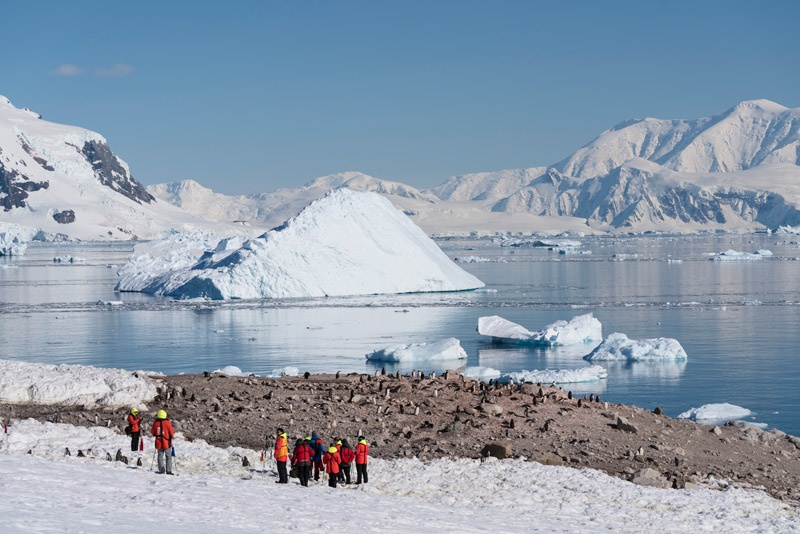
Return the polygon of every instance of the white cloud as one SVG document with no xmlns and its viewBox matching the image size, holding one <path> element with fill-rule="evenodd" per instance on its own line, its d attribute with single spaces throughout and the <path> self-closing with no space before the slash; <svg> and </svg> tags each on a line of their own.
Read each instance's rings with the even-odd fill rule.
<svg viewBox="0 0 800 534">
<path fill-rule="evenodd" d="M 71 64 L 63 64 L 53 71 L 53 74 L 60 76 L 72 76 L 81 75 L 85 72 L 81 68 L 75 65 Z"/>
<path fill-rule="evenodd" d="M 122 63 L 116 63 L 113 67 L 106 69 L 97 69 L 95 72 L 96 75 L 102 77 L 122 77 L 130 75 L 134 72 L 134 68 L 129 65 Z"/>
</svg>

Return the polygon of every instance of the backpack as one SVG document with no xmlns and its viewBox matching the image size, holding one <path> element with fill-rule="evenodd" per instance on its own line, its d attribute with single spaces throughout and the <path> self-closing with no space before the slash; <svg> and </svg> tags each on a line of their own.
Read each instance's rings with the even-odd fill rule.
<svg viewBox="0 0 800 534">
<path fill-rule="evenodd" d="M 132 432 L 132 428 L 130 424 L 128 424 L 124 429 L 125 435 L 127 436 L 131 436 Z"/>
</svg>

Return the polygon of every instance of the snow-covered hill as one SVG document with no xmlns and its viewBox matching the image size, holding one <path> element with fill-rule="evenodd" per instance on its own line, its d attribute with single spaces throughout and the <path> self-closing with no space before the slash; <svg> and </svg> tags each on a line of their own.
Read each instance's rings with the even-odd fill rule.
<svg viewBox="0 0 800 534">
<path fill-rule="evenodd" d="M 0 96 L 0 222 L 17 224 L 40 230 L 39 238 L 50 239 L 124 240 L 156 237 L 174 228 L 200 228 L 210 226 L 207 220 L 190 214 L 167 203 L 157 201 L 132 175 L 127 164 L 111 151 L 105 139 L 99 134 L 85 129 L 48 122 L 32 111 L 14 107 L 7 98 Z"/>
</svg>

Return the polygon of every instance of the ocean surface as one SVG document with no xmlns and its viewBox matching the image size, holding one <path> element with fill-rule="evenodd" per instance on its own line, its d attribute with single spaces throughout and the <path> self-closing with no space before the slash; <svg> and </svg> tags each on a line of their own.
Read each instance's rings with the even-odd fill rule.
<svg viewBox="0 0 800 534">
<path fill-rule="evenodd" d="M 547 349 L 499 345 L 475 331 L 479 316 L 498 315 L 536 331 L 557 320 L 592 312 L 602 323 L 604 336 L 619 331 L 634 339 L 669 337 L 679 340 L 689 357 L 682 363 L 600 363 L 609 370 L 607 380 L 562 386 L 576 394 L 597 393 L 604 400 L 662 409 L 671 416 L 704 404 L 729 402 L 754 412 L 746 420 L 800 436 L 800 363 L 798 357 L 800 337 L 800 247 L 797 236 L 716 234 L 699 236 L 580 237 L 581 247 L 563 254 L 545 247 L 509 247 L 489 239 L 454 239 L 437 241 L 445 252 L 486 283 L 486 289 L 471 292 L 343 298 L 221 302 L 181 301 L 141 294 L 115 292 L 116 270 L 126 262 L 133 245 L 124 243 L 33 244 L 22 257 L 0 257 L 0 358 L 57 364 L 79 364 L 174 374 L 213 371 L 232 364 L 247 373 L 267 374 L 290 365 L 309 372 L 372 372 L 385 366 L 365 361 L 365 354 L 395 343 L 429 342 L 456 336 L 469 355 L 466 365 L 491 367 L 503 371 L 576 368 L 591 365 L 582 359 L 595 345 Z M 709 261 L 712 254 L 731 249 L 743 252 L 769 249 L 774 255 L 763 260 L 730 263 Z M 386 365 L 386 372 L 441 371 L 459 364 Z"/>
</svg>

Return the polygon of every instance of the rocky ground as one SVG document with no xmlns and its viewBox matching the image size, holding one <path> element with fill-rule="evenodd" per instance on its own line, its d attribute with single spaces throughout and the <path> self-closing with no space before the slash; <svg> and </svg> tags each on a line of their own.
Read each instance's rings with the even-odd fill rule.
<svg viewBox="0 0 800 534">
<path fill-rule="evenodd" d="M 315 431 L 328 443 L 341 436 L 354 443 L 357 436 L 365 435 L 371 444 L 371 456 L 383 458 L 414 457 L 425 460 L 441 457 L 521 456 L 546 464 L 594 468 L 639 484 L 678 488 L 727 485 L 764 489 L 774 497 L 794 502 L 800 502 L 800 440 L 776 430 L 766 431 L 744 424 L 708 427 L 635 407 L 608 403 L 592 396 L 578 398 L 559 388 L 531 384 L 513 385 L 485 384 L 450 371 L 443 376 L 342 374 L 275 378 L 235 377 L 213 374 L 158 377 L 162 382 L 159 397 L 146 408 L 145 421 L 148 426 L 156 410 L 163 408 L 185 439 L 202 439 L 217 446 L 238 446 L 260 450 L 272 446 L 276 427 L 285 428 L 291 441 Z M 105 424 L 123 429 L 125 412 L 74 407 L 0 404 L 0 415 L 86 425 Z"/>
</svg>

